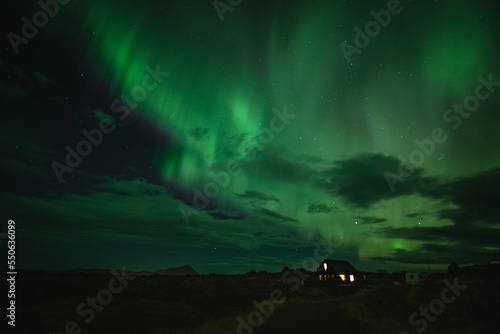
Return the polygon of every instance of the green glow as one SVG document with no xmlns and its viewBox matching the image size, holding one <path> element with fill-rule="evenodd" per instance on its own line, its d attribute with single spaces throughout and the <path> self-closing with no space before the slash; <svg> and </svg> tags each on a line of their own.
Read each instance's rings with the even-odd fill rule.
<svg viewBox="0 0 500 334">
<path fill-rule="evenodd" d="M 453 5 L 459 7 L 442 15 L 439 25 L 427 37 L 426 46 L 422 53 L 423 56 L 421 60 L 422 68 L 433 88 L 439 91 L 446 90 L 455 92 L 457 98 L 463 99 L 465 94 L 471 89 L 471 82 L 479 75 L 478 70 L 482 68 L 494 54 L 493 45 L 494 41 L 490 40 L 490 36 L 487 32 L 490 28 L 482 19 L 483 14 L 476 5 L 461 2 Z M 492 70 L 485 67 L 486 72 Z"/>
<path fill-rule="evenodd" d="M 79 217 L 92 222 L 90 235 L 107 240 L 130 242 L 135 236 L 115 225 L 96 215 L 110 203 L 109 210 L 131 230 L 160 244 L 180 244 L 196 248 L 218 245 L 248 250 L 279 246 L 293 253 L 303 245 L 311 248 L 319 236 L 341 244 L 350 251 L 339 255 L 368 260 L 401 253 L 418 257 L 420 251 L 431 253 L 464 240 L 424 239 L 436 230 L 456 237 L 457 217 L 445 214 L 468 206 L 475 198 L 452 198 L 452 194 L 425 192 L 418 187 L 430 178 L 434 187 L 498 167 L 498 90 L 454 132 L 443 120 L 443 112 L 473 93 L 480 75 L 499 81 L 496 25 L 486 5 L 452 1 L 412 2 L 348 65 L 338 44 L 353 37 L 353 28 L 371 21 L 370 10 L 377 10 L 371 1 L 355 7 L 349 2 L 294 3 L 284 7 L 273 2 L 264 7 L 251 3 L 237 7 L 221 24 L 209 2 L 197 5 L 180 3 L 126 3 L 111 1 L 75 2 L 73 9 L 58 15 L 40 35 L 41 46 L 49 39 L 57 40 L 63 23 L 84 22 L 71 37 L 73 48 L 68 58 L 74 57 L 83 68 L 62 64 L 60 77 L 72 77 L 75 87 L 54 81 L 49 69 L 36 69 L 34 74 L 0 60 L 0 69 L 11 82 L 2 86 L 12 119 L 22 125 L 16 134 L 7 125 L 3 135 L 16 145 L 2 161 L 22 180 L 41 173 L 26 161 L 16 161 L 20 148 L 33 142 L 44 147 L 33 148 L 33 154 L 46 154 L 32 164 L 48 166 L 47 157 L 64 150 L 66 144 L 75 146 L 83 129 L 95 128 L 98 121 L 113 117 L 117 130 L 105 136 L 103 144 L 71 176 L 103 180 L 88 197 L 73 194 L 91 191 L 61 184 L 61 190 L 70 192 L 54 199 L 18 198 L 14 201 L 46 213 L 61 214 L 73 234 Z M 449 139 L 434 146 L 414 175 L 418 183 L 408 180 L 399 186 L 407 192 L 391 194 L 383 179 L 384 169 L 370 159 L 374 157 L 389 165 L 400 157 L 407 159 L 417 148 L 415 141 L 429 139 L 434 128 L 442 128 Z M 229 161 L 236 161 L 241 170 L 212 201 L 211 211 L 198 211 L 187 227 L 177 206 L 191 204 L 193 199 L 181 197 L 214 182 L 212 175 L 224 171 Z M 158 66 L 169 75 L 141 101 L 128 118 L 121 120 L 110 109 L 110 103 L 141 85 L 149 67 Z M 66 138 L 61 124 L 48 129 L 37 126 L 46 119 L 29 122 L 16 110 L 31 110 L 41 97 L 37 95 L 62 94 L 46 105 L 51 120 L 62 109 L 76 112 Z M 259 132 L 270 127 L 271 119 L 284 126 L 269 143 L 258 143 Z M 23 85 L 9 78 L 14 76 L 25 82 L 37 82 L 42 91 L 25 91 Z M 284 107 L 296 117 L 284 125 L 273 110 L 283 113 Z M 123 163 L 120 173 L 105 176 L 108 164 Z M 474 227 L 498 231 L 488 218 Z M 125 210 L 136 197 L 141 214 Z M 135 181 L 122 180 L 124 171 L 136 170 Z M 104 89 L 87 103 L 94 84 Z M 474 246 L 494 253 L 499 247 L 487 247 Z M 56 227 L 48 234 L 59 237 Z M 24 101 L 18 106 L 11 97 Z"/>
<path fill-rule="evenodd" d="M 345 30 L 330 33 L 343 22 L 343 17 L 321 8 L 306 6 L 301 10 L 301 18 L 284 31 L 283 21 L 271 21 L 267 42 L 267 52 L 263 57 L 242 41 L 237 41 L 233 47 L 241 46 L 245 52 L 237 62 L 223 58 L 214 70 L 207 72 L 201 60 L 188 53 L 189 47 L 174 50 L 162 44 L 163 32 L 151 32 L 152 22 L 148 22 L 138 9 L 125 9 L 99 3 L 92 6 L 87 28 L 97 27 L 91 53 L 97 62 L 107 67 L 107 75 L 112 74 L 113 90 L 128 92 L 143 79 L 145 66 L 160 63 L 163 70 L 172 74 L 134 110 L 173 135 L 182 147 L 167 146 L 157 151 L 156 165 L 165 179 L 188 189 L 201 188 L 209 181 L 208 172 L 234 158 L 244 164 L 249 150 L 256 148 L 252 140 L 272 117 L 272 109 L 285 105 L 300 116 L 269 145 L 273 150 L 294 156 L 307 153 L 316 154 L 326 161 L 333 161 L 365 152 L 367 147 L 393 155 L 408 154 L 415 149 L 413 140 L 422 137 L 439 125 L 444 101 L 431 97 L 419 105 L 411 102 L 423 99 L 416 93 L 420 88 L 404 89 L 396 74 L 402 70 L 398 65 L 391 66 L 390 60 L 380 60 L 384 71 L 373 76 L 366 75 L 365 82 L 358 80 L 355 71 L 361 71 L 367 60 L 362 57 L 351 71 L 343 61 L 337 45 L 339 40 L 350 37 Z M 406 76 L 421 67 L 425 90 L 450 91 L 460 98 L 478 74 L 482 63 L 491 51 L 485 42 L 489 36 L 478 37 L 482 22 L 468 19 L 473 6 L 462 5 L 463 15 L 447 15 L 424 34 L 427 41 L 418 53 L 420 64 L 405 71 Z M 331 202 L 330 196 L 302 186 L 262 177 L 250 171 L 232 179 L 229 188 L 213 201 L 236 205 L 232 193 L 242 193 L 248 189 L 258 189 L 266 193 L 279 193 L 281 201 L 268 208 L 297 218 L 306 225 L 296 227 L 309 235 L 319 234 L 340 237 L 346 242 L 359 243 L 363 226 L 354 226 L 348 214 L 338 213 L 333 221 L 328 215 L 306 216 L 307 198 L 314 202 Z M 360 246 L 363 255 L 368 256 L 393 249 L 408 249 L 409 243 L 402 239 L 394 239 L 388 243 L 371 243 L 370 250 Z M 395 199 L 401 209 L 396 211 L 377 210 L 377 215 L 390 217 L 394 224 L 407 212 L 422 200 L 414 197 L 412 201 Z M 392 48 L 391 32 L 387 30 L 373 42 L 374 58 L 381 49 Z M 426 165 L 439 173 L 454 168 L 429 158 Z M 410 121 L 404 123 L 398 114 L 386 111 L 404 109 Z M 345 83 L 350 80 L 356 86 L 351 91 Z M 264 60 L 266 66 L 260 67 L 257 59 Z M 346 124 L 359 126 L 346 131 Z M 445 143 L 439 150 L 446 151 L 450 149 Z M 205 50 L 217 56 L 219 51 Z M 260 157 L 252 163 L 258 164 Z M 436 220 L 435 224 L 444 225 Z"/>
</svg>

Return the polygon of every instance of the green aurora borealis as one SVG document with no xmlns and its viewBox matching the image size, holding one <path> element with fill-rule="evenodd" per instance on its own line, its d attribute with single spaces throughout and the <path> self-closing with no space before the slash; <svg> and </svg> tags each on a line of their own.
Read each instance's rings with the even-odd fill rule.
<svg viewBox="0 0 500 334">
<path fill-rule="evenodd" d="M 243 273 L 252 270 L 280 271 L 283 266 L 296 267 L 312 254 L 320 238 L 340 244 L 332 258 L 349 260 L 359 270 L 444 269 L 453 261 L 461 265 L 500 261 L 500 210 L 496 200 L 500 184 L 499 125 L 500 87 L 481 88 L 483 94 L 490 93 L 469 116 L 446 122 L 442 114 L 474 93 L 482 78 L 500 82 L 497 7 L 492 1 L 401 1 L 402 11 L 348 63 L 339 46 L 342 41 L 354 46 L 354 29 L 374 20 L 369 11 L 387 9 L 387 1 L 243 1 L 220 20 L 210 1 L 109 1 L 70 1 L 26 44 L 20 44 L 16 55 L 7 37 L 0 62 L 3 113 L 1 170 L 3 175 L 0 199 L 4 223 L 13 218 L 17 225 L 19 267 L 38 269 L 103 268 L 128 268 L 132 270 L 153 270 L 189 264 L 201 273 Z M 110 119 L 114 128 L 72 172 L 64 173 L 60 183 L 51 165 L 55 160 L 64 165 L 67 145 L 75 149 L 84 136 L 81 131 L 98 128 L 101 119 Z M 392 193 L 383 175 L 387 171 L 398 174 L 399 157 L 407 158 L 438 127 L 447 137 Z M 20 1 L 7 6 L 1 32 L 21 34 L 22 16 L 30 17 L 41 8 L 33 1 Z M 230 165 L 238 170 L 201 211 L 193 207 L 193 198 Z M 151 90 L 124 114 L 126 103 L 116 101 L 131 94 L 157 66 L 165 75 Z M 188 225 L 178 207 L 190 213 Z M 276 114 L 295 115 L 283 122 Z"/>
</svg>

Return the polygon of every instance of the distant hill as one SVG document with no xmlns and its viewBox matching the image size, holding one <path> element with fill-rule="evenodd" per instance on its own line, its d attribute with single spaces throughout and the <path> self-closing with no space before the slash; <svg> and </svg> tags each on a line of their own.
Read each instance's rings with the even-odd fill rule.
<svg viewBox="0 0 500 334">
<path fill-rule="evenodd" d="M 164 275 L 171 275 L 175 276 L 182 275 L 198 275 L 198 271 L 197 273 L 190 265 L 186 265 L 179 267 L 175 268 L 171 268 L 162 270 L 158 270 L 154 272 L 155 274 Z"/>
</svg>

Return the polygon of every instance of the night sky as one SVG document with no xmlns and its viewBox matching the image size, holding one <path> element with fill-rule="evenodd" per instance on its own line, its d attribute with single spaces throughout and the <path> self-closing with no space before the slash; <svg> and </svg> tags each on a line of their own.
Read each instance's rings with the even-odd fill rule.
<svg viewBox="0 0 500 334">
<path fill-rule="evenodd" d="M 199 1 L 73 1 L 48 8 L 54 17 L 38 15 L 38 32 L 22 27 L 41 8 L 37 1 L 9 1 L 2 3 L 1 102 L 1 174 L 0 203 L 5 234 L 8 218 L 16 222 L 18 269 L 123 268 L 130 270 L 156 270 L 188 264 L 201 273 L 245 273 L 252 270 L 280 271 L 284 266 L 301 267 L 304 259 L 313 255 L 319 239 L 339 246 L 328 258 L 348 260 L 359 270 L 444 270 L 452 261 L 462 265 L 500 262 L 500 131 L 500 65 L 498 3 L 489 0 L 389 1 L 235 1 Z"/>
</svg>

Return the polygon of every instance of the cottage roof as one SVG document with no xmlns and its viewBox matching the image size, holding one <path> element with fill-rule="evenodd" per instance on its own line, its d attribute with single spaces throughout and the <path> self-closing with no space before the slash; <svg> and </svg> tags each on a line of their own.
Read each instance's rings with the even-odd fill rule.
<svg viewBox="0 0 500 334">
<path fill-rule="evenodd" d="M 324 259 L 321 265 L 321 268 L 323 268 L 323 264 L 327 262 L 327 270 L 329 271 L 333 270 L 339 273 L 350 271 L 351 272 L 355 272 L 359 271 L 357 270 L 347 261 L 342 260 L 338 260 Z"/>
</svg>

